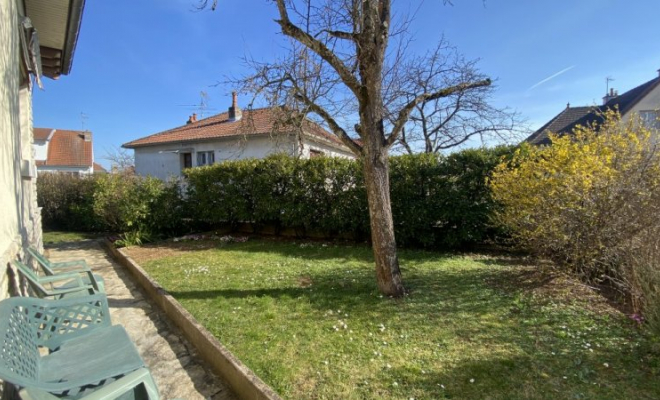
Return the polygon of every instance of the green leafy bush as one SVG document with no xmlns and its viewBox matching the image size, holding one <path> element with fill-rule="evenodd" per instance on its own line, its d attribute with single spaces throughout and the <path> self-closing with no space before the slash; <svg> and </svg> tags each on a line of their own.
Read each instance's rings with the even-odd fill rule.
<svg viewBox="0 0 660 400">
<path fill-rule="evenodd" d="M 242 223 L 252 223 L 256 231 L 264 226 L 275 227 L 276 231 L 291 229 L 301 235 L 321 235 L 362 239 L 368 238 L 369 218 L 362 166 L 359 161 L 325 157 L 301 160 L 278 154 L 261 160 L 251 159 L 219 163 L 214 165 L 184 170 L 185 180 L 183 185 L 176 181 L 165 183 L 154 178 L 147 178 L 126 174 L 114 174 L 82 179 L 58 174 L 40 182 L 39 191 L 40 204 L 44 207 L 44 226 L 65 229 L 83 229 L 89 227 L 123 233 L 122 240 L 128 244 L 181 233 L 194 226 L 227 224 L 235 228 Z M 493 149 L 466 150 L 445 157 L 425 154 L 391 157 L 391 197 L 397 240 L 400 245 L 451 248 L 479 243 L 493 237 L 496 232 L 487 224 L 494 207 L 485 179 L 502 157 L 511 152 L 510 148 L 501 147 Z M 181 194 L 182 187 L 186 187 L 185 196 Z"/>
<path fill-rule="evenodd" d="M 181 230 L 182 226 L 184 206 L 179 194 L 178 184 L 174 182 L 166 183 L 156 178 L 124 174 L 108 174 L 97 178 L 97 186 L 94 196 L 94 212 L 109 229 L 116 232 L 124 232 L 126 244 L 138 244 L 143 241 L 147 241 L 156 236 L 175 233 Z"/>
<path fill-rule="evenodd" d="M 37 181 L 37 201 L 42 210 L 42 222 L 44 227 L 52 229 L 83 231 L 100 231 L 107 230 L 105 224 L 95 216 L 93 209 L 93 195 L 96 189 L 96 180 L 95 176 L 81 177 L 68 174 L 51 173 L 39 174 Z"/>
<path fill-rule="evenodd" d="M 300 160 L 278 154 L 261 160 L 250 159 L 221 163 L 206 167 L 185 170 L 188 186 L 187 199 L 195 219 L 207 221 L 212 224 L 227 223 L 234 226 L 243 222 L 253 223 L 257 227 L 270 224 L 278 229 L 289 228 L 298 230 L 302 233 L 311 230 L 321 231 L 331 235 L 347 232 L 364 232 L 368 222 L 366 211 L 366 197 L 360 174 L 358 164 L 349 160 L 322 157 L 308 160 Z"/>
<path fill-rule="evenodd" d="M 512 153 L 512 148 L 508 146 L 499 146 L 491 149 L 468 149 L 445 156 L 430 154 L 408 155 L 391 158 L 391 191 L 394 220 L 398 243 L 406 245 L 433 246 L 452 248 L 481 243 L 496 236 L 500 232 L 488 222 L 495 206 L 486 180 L 493 169 L 506 157 Z"/>
<path fill-rule="evenodd" d="M 174 235 L 186 230 L 186 208 L 181 195 L 178 182 L 165 183 L 157 179 L 149 177 L 145 178 L 129 174 L 112 174 L 89 177 L 80 177 L 63 174 L 44 174 L 39 176 L 37 183 L 38 204 L 42 207 L 43 226 L 48 229 L 55 229 L 79 231 L 109 231 L 121 233 L 125 236 L 126 244 L 136 243 L 160 236 Z"/>
<path fill-rule="evenodd" d="M 290 228 L 302 233 L 319 232 L 331 236 L 347 234 L 355 238 L 365 238 L 369 231 L 368 209 L 361 165 L 359 161 L 323 157 L 303 160 L 277 155 L 261 160 L 244 160 L 222 163 L 207 167 L 186 170 L 188 185 L 188 200 L 195 218 L 214 223 L 228 223 L 235 226 L 242 222 L 251 222 L 257 227 L 264 225 L 274 226 L 278 229 Z M 513 151 L 508 147 L 498 147 L 493 149 L 466 150 L 446 157 L 426 154 L 391 157 L 391 188 L 392 204 L 397 241 L 402 245 L 456 247 L 479 243 L 493 236 L 497 232 L 487 223 L 494 206 L 485 179 L 501 159 Z"/>
</svg>

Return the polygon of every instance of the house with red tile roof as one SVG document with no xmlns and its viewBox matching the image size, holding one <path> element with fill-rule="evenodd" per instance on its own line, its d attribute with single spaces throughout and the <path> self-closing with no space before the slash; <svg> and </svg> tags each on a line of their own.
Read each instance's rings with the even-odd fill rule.
<svg viewBox="0 0 660 400">
<path fill-rule="evenodd" d="M 35 154 L 35 160 L 38 173 L 47 172 L 56 172 L 69 173 L 77 175 L 85 175 L 97 172 L 105 172 L 104 168 L 94 162 L 92 138 L 92 133 L 88 131 L 83 131 L 67 130 L 47 128 L 34 128 L 33 135 L 33 146 Z"/>
<path fill-rule="evenodd" d="M 136 174 L 145 176 L 149 175 L 162 179 L 180 176 L 183 169 L 211 164 L 227 160 L 235 160 L 249 158 L 263 158 L 275 153 L 284 153 L 294 157 L 308 158 L 319 156 L 354 158 L 353 153 L 335 136 L 319 125 L 307 119 L 298 124 L 284 122 L 287 116 L 283 108 L 277 107 L 241 110 L 238 104 L 237 95 L 234 91 L 232 95 L 232 106 L 225 112 L 198 121 L 194 113 L 184 125 L 125 143 L 122 147 L 134 150 Z"/>
</svg>

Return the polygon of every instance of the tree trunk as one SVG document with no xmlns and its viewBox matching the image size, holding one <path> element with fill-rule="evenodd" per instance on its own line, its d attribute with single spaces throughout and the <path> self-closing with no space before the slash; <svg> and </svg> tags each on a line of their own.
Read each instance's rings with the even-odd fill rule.
<svg viewBox="0 0 660 400">
<path fill-rule="evenodd" d="M 389 174 L 388 149 L 380 147 L 375 155 L 368 151 L 364 158 L 364 171 L 370 217 L 371 234 L 375 263 L 377 284 L 382 293 L 389 296 L 400 297 L 405 293 L 398 261 L 390 197 Z"/>
</svg>

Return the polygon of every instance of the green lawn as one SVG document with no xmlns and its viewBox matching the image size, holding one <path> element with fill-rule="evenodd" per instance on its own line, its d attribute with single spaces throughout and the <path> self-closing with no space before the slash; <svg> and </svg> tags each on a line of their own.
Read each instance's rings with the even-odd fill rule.
<svg viewBox="0 0 660 400">
<path fill-rule="evenodd" d="M 650 352 L 654 345 L 629 320 L 583 286 L 562 278 L 548 279 L 533 267 L 519 265 L 507 257 L 450 255 L 420 251 L 400 251 L 404 282 L 410 294 L 400 301 L 382 297 L 376 290 L 370 249 L 363 246 L 329 245 L 260 240 L 251 240 L 245 243 L 198 242 L 129 249 L 138 262 L 239 358 L 286 399 L 660 399 L 659 354 Z"/>
<path fill-rule="evenodd" d="M 43 231 L 43 240 L 44 244 L 55 244 L 65 242 L 71 242 L 83 240 L 88 239 L 94 239 L 98 238 L 100 234 L 95 233 L 79 232 L 52 231 L 51 231 Z"/>
</svg>

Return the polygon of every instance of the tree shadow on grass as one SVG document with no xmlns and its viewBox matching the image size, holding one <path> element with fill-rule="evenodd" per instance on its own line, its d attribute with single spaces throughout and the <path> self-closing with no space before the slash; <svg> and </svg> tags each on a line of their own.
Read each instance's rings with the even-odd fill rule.
<svg viewBox="0 0 660 400">
<path fill-rule="evenodd" d="M 342 270 L 315 271 L 306 276 L 311 284 L 303 286 L 292 286 L 269 288 L 248 288 L 244 289 L 228 288 L 209 290 L 176 290 L 169 293 L 179 301 L 196 300 L 217 300 L 228 301 L 250 298 L 271 298 L 276 300 L 297 299 L 317 310 L 332 310 L 341 309 L 350 314 L 366 312 L 373 316 L 380 315 L 386 319 L 388 313 L 404 313 L 412 319 L 429 317 L 433 319 L 433 315 L 441 315 L 445 318 L 453 313 L 462 314 L 469 313 L 476 316 L 491 313 L 499 308 L 504 309 L 511 307 L 511 299 L 505 296 L 490 294 L 488 279 L 493 277 L 494 272 L 481 269 L 463 270 L 460 274 L 432 271 L 427 273 L 409 272 L 405 280 L 408 293 L 403 299 L 390 299 L 382 296 L 377 290 L 372 271 L 360 271 L 345 275 Z"/>
</svg>

